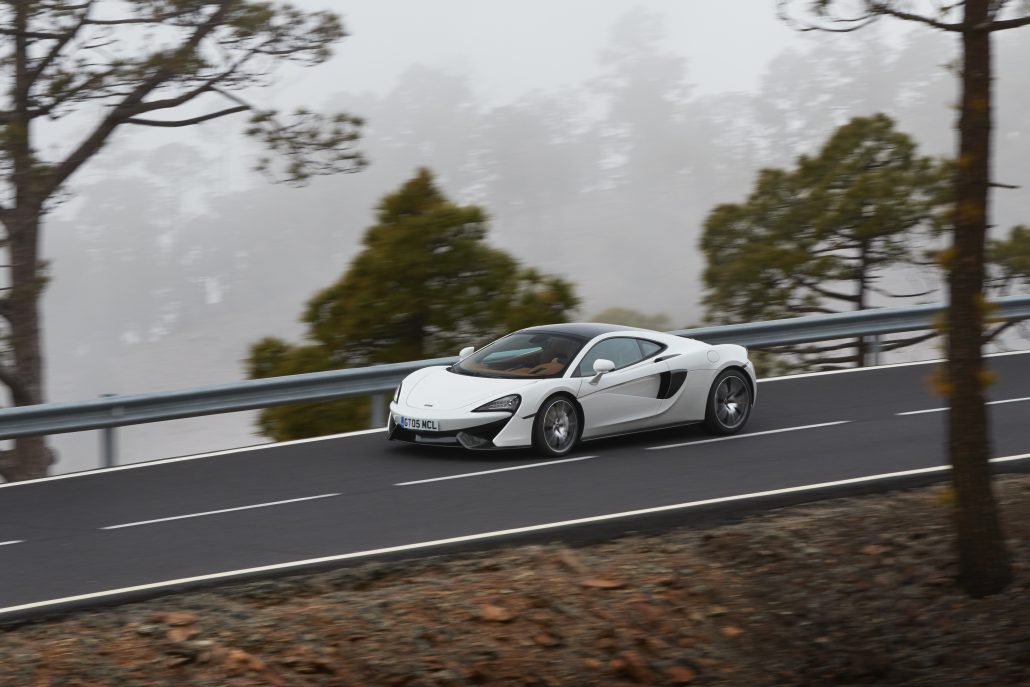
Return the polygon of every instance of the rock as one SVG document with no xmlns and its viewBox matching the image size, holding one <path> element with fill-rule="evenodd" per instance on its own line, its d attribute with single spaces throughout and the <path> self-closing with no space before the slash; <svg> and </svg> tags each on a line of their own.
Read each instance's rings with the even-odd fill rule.
<svg viewBox="0 0 1030 687">
<path fill-rule="evenodd" d="M 265 662 L 248 652 L 238 648 L 229 649 L 224 661 L 228 669 L 239 672 L 258 671 L 265 669 Z"/>
<path fill-rule="evenodd" d="M 623 653 L 609 663 L 609 669 L 617 675 L 623 676 L 628 678 L 635 682 L 642 684 L 651 684 L 654 680 L 654 676 L 647 664 L 636 652 L 628 651 Z"/>
<path fill-rule="evenodd" d="M 153 622 L 162 623 L 173 626 L 182 626 L 192 624 L 197 620 L 195 614 L 188 612 L 168 612 L 155 614 L 151 617 Z"/>
<path fill-rule="evenodd" d="M 533 641 L 540 646 L 549 647 L 555 647 L 561 645 L 561 639 L 553 634 L 546 632 L 541 632 L 533 636 Z"/>
<path fill-rule="evenodd" d="M 491 622 L 507 623 L 514 619 L 515 615 L 511 611 L 499 606 L 491 604 L 482 604 L 480 607 L 480 615 L 481 619 Z"/>
<path fill-rule="evenodd" d="M 663 671 L 667 680 L 673 684 L 690 684 L 696 679 L 697 675 L 696 671 L 686 666 L 672 666 Z"/>
<path fill-rule="evenodd" d="M 570 549 L 564 548 L 556 556 L 558 562 L 573 572 L 579 575 L 586 575 L 590 573 L 590 569 L 586 565 L 581 562 L 574 552 Z"/>
<path fill-rule="evenodd" d="M 182 642 L 188 640 L 200 632 L 195 627 L 189 626 L 177 626 L 169 629 L 167 633 L 167 637 L 170 641 L 177 642 Z"/>
</svg>

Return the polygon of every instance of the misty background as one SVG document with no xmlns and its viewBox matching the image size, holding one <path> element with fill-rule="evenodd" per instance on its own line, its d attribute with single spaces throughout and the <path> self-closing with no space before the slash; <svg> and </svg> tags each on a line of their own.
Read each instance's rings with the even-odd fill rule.
<svg viewBox="0 0 1030 687">
<path fill-rule="evenodd" d="M 272 87 L 252 94 L 265 107 L 346 111 L 367 118 L 362 147 L 372 165 L 359 174 L 317 178 L 305 189 L 274 185 L 251 170 L 260 150 L 241 135 L 246 118 L 220 120 L 179 132 L 125 131 L 72 184 L 72 193 L 45 221 L 44 242 L 52 277 L 44 299 L 48 394 L 53 402 L 241 381 L 247 345 L 266 335 L 297 340 L 304 301 L 344 272 L 380 198 L 425 165 L 435 171 L 445 193 L 459 203 L 482 205 L 491 215 L 491 242 L 529 264 L 573 281 L 582 299 L 581 318 L 615 306 L 668 315 L 677 327 L 701 322 L 701 256 L 696 246 L 705 216 L 718 203 L 744 200 L 761 167 L 786 167 L 801 153 L 814 151 L 836 127 L 853 117 L 884 111 L 930 155 L 953 154 L 956 80 L 949 70 L 958 46 L 953 37 L 885 22 L 878 28 L 847 35 L 795 32 L 776 18 L 773 0 L 707 3 L 680 0 L 489 3 L 461 0 L 416 3 L 397 0 L 294 0 L 303 9 L 331 8 L 341 13 L 350 33 L 331 62 L 313 70 L 283 70 Z M 999 234 L 1030 216 L 1030 41 L 1014 32 L 997 36 L 996 180 L 1022 188 L 994 192 L 993 218 Z M 119 429 L 121 463 L 261 443 L 250 412 Z M 60 456 L 54 473 L 97 467 L 97 432 L 53 437 Z M 909 273 L 898 278 L 933 284 L 930 274 Z"/>
</svg>

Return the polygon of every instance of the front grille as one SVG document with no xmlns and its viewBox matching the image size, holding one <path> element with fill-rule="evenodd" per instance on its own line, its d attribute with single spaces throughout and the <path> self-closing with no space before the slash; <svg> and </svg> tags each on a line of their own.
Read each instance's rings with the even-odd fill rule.
<svg viewBox="0 0 1030 687">
<path fill-rule="evenodd" d="M 460 432 L 477 437 L 490 444 L 484 448 L 492 448 L 492 441 L 510 420 L 508 418 L 469 428 L 458 430 L 435 432 L 425 432 L 403 428 L 395 424 L 391 415 L 390 420 L 388 438 L 412 443 L 425 444 L 448 445 L 456 446 L 460 445 L 456 435 Z"/>
</svg>

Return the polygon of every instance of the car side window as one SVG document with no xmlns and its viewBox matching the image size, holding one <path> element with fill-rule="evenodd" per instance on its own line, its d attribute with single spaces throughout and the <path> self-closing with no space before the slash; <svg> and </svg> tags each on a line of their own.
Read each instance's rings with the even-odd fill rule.
<svg viewBox="0 0 1030 687">
<path fill-rule="evenodd" d="M 638 339 L 639 344 L 644 358 L 647 358 L 657 354 L 664 349 L 664 346 L 650 341 Z"/>
<path fill-rule="evenodd" d="M 580 363 L 577 370 L 577 376 L 594 376 L 593 366 L 595 361 L 599 359 L 613 360 L 616 370 L 641 361 L 660 351 L 663 347 L 652 342 L 628 337 L 616 337 L 603 340 L 590 349 Z"/>
</svg>

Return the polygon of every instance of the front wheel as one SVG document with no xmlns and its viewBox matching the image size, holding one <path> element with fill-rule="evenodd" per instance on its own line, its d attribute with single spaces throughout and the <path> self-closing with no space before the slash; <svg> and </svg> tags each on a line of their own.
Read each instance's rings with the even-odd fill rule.
<svg viewBox="0 0 1030 687">
<path fill-rule="evenodd" d="M 572 451 L 579 439 L 582 429 L 581 416 L 578 408 L 569 397 L 558 395 L 548 399 L 543 403 L 534 420 L 533 433 L 533 447 L 539 453 L 549 457 L 563 456 Z"/>
<path fill-rule="evenodd" d="M 713 383 L 709 394 L 704 425 L 707 431 L 715 434 L 726 435 L 734 434 L 741 430 L 748 419 L 752 403 L 751 387 L 743 372 L 735 369 L 728 369 L 719 375 Z"/>
</svg>

